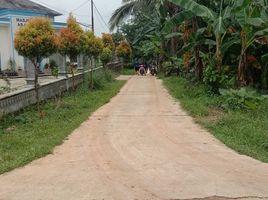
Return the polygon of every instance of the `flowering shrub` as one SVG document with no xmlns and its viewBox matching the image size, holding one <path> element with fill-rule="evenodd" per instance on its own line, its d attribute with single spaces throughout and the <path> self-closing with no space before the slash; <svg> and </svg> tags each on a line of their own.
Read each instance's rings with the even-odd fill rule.
<svg viewBox="0 0 268 200">
<path fill-rule="evenodd" d="M 38 103 L 38 110 L 39 108 L 39 104 L 38 81 L 38 59 L 48 57 L 52 54 L 56 52 L 57 48 L 56 40 L 52 26 L 50 20 L 46 18 L 42 18 L 38 17 L 39 18 L 33 18 L 28 21 L 26 25 L 18 30 L 15 35 L 14 45 L 19 54 L 23 56 L 28 58 L 32 62 L 35 67 L 35 79 L 34 83 L 35 89 L 36 99 Z"/>
<path fill-rule="evenodd" d="M 69 56 L 71 60 L 74 60 L 79 54 L 83 52 L 86 47 L 86 37 L 83 30 L 82 29 L 77 23 L 75 18 L 71 15 L 70 15 L 67 21 L 67 27 L 62 29 L 61 30 L 58 36 L 57 40 L 59 51 L 62 55 L 65 55 Z"/>
<path fill-rule="evenodd" d="M 113 50 L 114 52 L 115 46 L 112 35 L 108 33 L 103 33 L 102 36 L 102 40 L 105 48 L 109 48 L 112 52 Z"/>
<path fill-rule="evenodd" d="M 56 51 L 56 39 L 55 37 L 53 28 L 52 28 L 50 20 L 45 18 L 31 18 L 24 27 L 22 27 L 16 32 L 15 37 L 14 43 L 15 47 L 19 54 L 30 59 L 30 60 L 35 63 L 32 64 L 36 64 L 37 60 L 37 58 L 46 57 L 50 56 L 52 54 Z"/>
<path fill-rule="evenodd" d="M 120 42 L 119 46 L 117 46 L 116 51 L 116 55 L 121 58 L 123 58 L 123 60 L 129 60 L 132 54 L 132 50 L 129 43 L 125 40 L 124 40 Z"/>
<path fill-rule="evenodd" d="M 107 48 L 104 48 L 101 54 L 101 60 L 104 65 L 108 65 L 106 64 L 109 63 L 112 59 L 112 52 L 109 48 L 105 47 Z"/>
<path fill-rule="evenodd" d="M 93 32 L 89 31 L 87 31 L 86 34 L 87 38 L 86 53 L 87 55 L 91 56 L 96 57 L 100 55 L 104 47 L 104 45 L 101 38 L 99 38 L 95 36 L 94 36 Z"/>
</svg>

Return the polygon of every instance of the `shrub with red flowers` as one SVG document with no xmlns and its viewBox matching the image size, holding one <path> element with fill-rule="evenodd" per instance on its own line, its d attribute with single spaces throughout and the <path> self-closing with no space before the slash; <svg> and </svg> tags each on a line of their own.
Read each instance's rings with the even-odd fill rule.
<svg viewBox="0 0 268 200">
<path fill-rule="evenodd" d="M 114 52 L 115 46 L 113 39 L 112 34 L 107 33 L 103 33 L 102 36 L 102 40 L 105 48 L 109 48 L 112 52 L 113 50 Z"/>
<path fill-rule="evenodd" d="M 85 50 L 86 46 L 86 38 L 85 34 L 83 30 L 76 21 L 76 19 L 71 15 L 70 15 L 67 21 L 67 27 L 60 30 L 60 32 L 58 36 L 58 41 L 57 39 L 59 51 L 62 55 L 68 56 L 71 60 L 72 61 L 76 60 L 77 56 L 82 53 Z"/>
<path fill-rule="evenodd" d="M 124 61 L 128 61 L 131 57 L 132 53 L 132 50 L 130 45 L 126 40 L 122 40 L 124 41 L 121 41 L 119 45 L 117 46 L 116 51 L 116 56 L 123 59 Z"/>
<path fill-rule="evenodd" d="M 53 28 L 49 19 L 45 18 L 37 17 L 38 18 L 33 18 L 28 21 L 26 25 L 22 27 L 16 32 L 15 36 L 15 40 L 14 42 L 15 48 L 19 54 L 27 58 L 32 62 L 35 67 L 35 80 L 36 98 L 39 103 L 38 86 L 38 60 L 48 57 L 56 52 L 57 48 L 56 41 Z"/>
</svg>

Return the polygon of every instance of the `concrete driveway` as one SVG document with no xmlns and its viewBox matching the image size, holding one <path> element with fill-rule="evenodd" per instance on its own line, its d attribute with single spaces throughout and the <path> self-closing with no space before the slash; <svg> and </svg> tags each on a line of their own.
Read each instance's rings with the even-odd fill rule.
<svg viewBox="0 0 268 200">
<path fill-rule="evenodd" d="M 234 152 L 218 141 L 205 130 L 196 125 L 193 121 L 172 98 L 163 87 L 160 80 L 150 77 L 132 77 L 117 96 L 96 112 L 76 130 L 72 134 L 64 144 L 56 148 L 53 154 L 33 162 L 25 167 L 0 176 L 0 200 L 164 200 L 187 199 L 215 199 L 219 200 L 230 199 L 268 199 L 268 165 Z"/>
</svg>

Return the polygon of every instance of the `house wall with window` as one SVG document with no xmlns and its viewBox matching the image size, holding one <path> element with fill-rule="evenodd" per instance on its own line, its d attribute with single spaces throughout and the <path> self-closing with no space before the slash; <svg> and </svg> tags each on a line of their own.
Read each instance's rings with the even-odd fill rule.
<svg viewBox="0 0 268 200">
<path fill-rule="evenodd" d="M 10 69 L 17 71 L 19 69 L 25 70 L 25 66 L 27 63 L 24 57 L 20 56 L 17 52 L 14 47 L 14 40 L 16 31 L 20 28 L 25 25 L 30 18 L 37 17 L 45 17 L 50 18 L 55 31 L 58 31 L 67 25 L 65 23 L 55 22 L 54 19 L 55 16 L 61 15 L 55 11 L 49 9 L 41 6 L 40 10 L 35 10 L 25 9 L 27 10 L 8 8 L 1 8 L 1 1 L 0 4 L 0 67 L 1 71 L 5 70 Z M 29 5 L 29 1 L 25 0 L 18 1 L 19 6 L 24 6 Z M 45 58 L 40 64 L 40 70 L 43 70 L 45 65 L 49 60 Z M 25 5 L 22 3 L 25 2 Z M 31 4 L 34 2 L 30 2 Z"/>
</svg>

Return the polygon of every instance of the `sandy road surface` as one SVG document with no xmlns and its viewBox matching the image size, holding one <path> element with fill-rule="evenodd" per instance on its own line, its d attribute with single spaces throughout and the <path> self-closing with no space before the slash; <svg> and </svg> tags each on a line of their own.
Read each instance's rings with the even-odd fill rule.
<svg viewBox="0 0 268 200">
<path fill-rule="evenodd" d="M 245 156 L 239 155 L 226 147 L 197 125 L 193 121 L 168 94 L 159 81 L 152 77 L 132 77 L 118 95 L 109 103 L 96 112 L 74 132 L 64 144 L 55 149 L 54 154 L 33 162 L 25 167 L 0 176 L 0 200 L 167 200 L 200 198 L 221 200 L 233 198 L 242 199 L 265 199 L 268 195 L 268 165 Z"/>
</svg>

